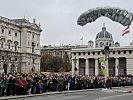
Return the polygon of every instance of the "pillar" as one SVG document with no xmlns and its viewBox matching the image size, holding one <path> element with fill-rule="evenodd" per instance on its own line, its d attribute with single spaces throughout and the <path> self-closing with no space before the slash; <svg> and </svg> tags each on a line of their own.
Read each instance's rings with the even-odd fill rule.
<svg viewBox="0 0 133 100">
<path fill-rule="evenodd" d="M 89 59 L 86 59 L 85 68 L 85 75 L 89 75 Z"/>
<path fill-rule="evenodd" d="M 98 59 L 95 59 L 95 75 L 97 76 L 99 74 L 98 71 Z"/>
<path fill-rule="evenodd" d="M 115 61 L 115 74 L 116 76 L 120 73 L 118 73 L 119 67 L 119 58 L 116 58 Z"/>
<path fill-rule="evenodd" d="M 77 66 L 77 73 L 75 74 L 79 75 L 79 59 L 77 59 L 76 68 Z"/>
<path fill-rule="evenodd" d="M 75 66 L 74 59 L 72 59 L 72 67 L 71 72 L 72 70 L 72 75 L 77 74 L 75 75 L 79 75 L 79 59 L 77 59 L 76 63 L 76 67 L 77 69 L 76 74 L 74 70 Z"/>
<path fill-rule="evenodd" d="M 75 66 L 73 58 L 72 61 L 72 67 L 71 72 L 72 70 L 72 75 L 74 75 L 74 68 Z"/>
</svg>

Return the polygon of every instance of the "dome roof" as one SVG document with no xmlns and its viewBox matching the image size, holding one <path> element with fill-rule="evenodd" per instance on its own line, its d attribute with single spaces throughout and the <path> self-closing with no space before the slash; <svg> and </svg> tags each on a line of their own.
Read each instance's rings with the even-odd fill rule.
<svg viewBox="0 0 133 100">
<path fill-rule="evenodd" d="M 102 38 L 112 39 L 112 34 L 110 34 L 110 33 L 106 31 L 106 27 L 104 25 L 101 32 L 100 32 L 96 35 L 96 39 L 104 39 Z"/>
</svg>

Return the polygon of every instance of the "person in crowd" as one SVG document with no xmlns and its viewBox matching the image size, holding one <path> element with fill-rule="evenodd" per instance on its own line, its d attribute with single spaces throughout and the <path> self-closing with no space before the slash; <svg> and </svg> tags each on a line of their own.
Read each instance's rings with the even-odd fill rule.
<svg viewBox="0 0 133 100">
<path fill-rule="evenodd" d="M 23 74 L 17 73 L 18 74 L 10 73 L 6 75 L 0 75 L 0 96 L 19 95 L 36 94 L 44 93 L 46 92 L 57 91 L 61 92 L 65 90 L 69 91 L 70 90 L 79 90 L 83 89 L 100 88 L 106 88 L 112 89 L 112 87 L 128 86 L 132 86 L 133 84 L 133 75 L 123 75 L 113 76 L 109 76 L 106 81 L 105 81 L 104 77 L 100 75 L 98 76 L 89 76 L 80 75 L 74 76 L 67 74 L 67 75 L 59 73 L 48 73 L 50 74 L 35 73 Z"/>
<path fill-rule="evenodd" d="M 58 91 L 61 92 L 63 91 L 63 83 L 64 79 L 62 75 L 58 77 Z"/>
</svg>

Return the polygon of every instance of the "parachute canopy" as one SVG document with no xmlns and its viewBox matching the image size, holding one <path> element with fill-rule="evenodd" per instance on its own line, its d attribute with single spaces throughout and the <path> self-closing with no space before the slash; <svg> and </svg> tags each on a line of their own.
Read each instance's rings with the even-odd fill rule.
<svg viewBox="0 0 133 100">
<path fill-rule="evenodd" d="M 98 8 L 92 9 L 89 10 L 80 15 L 77 21 L 77 24 L 81 26 L 83 26 L 87 24 L 88 23 L 94 22 L 97 18 L 104 16 L 109 18 L 113 21 L 118 22 L 124 26 L 128 26 L 132 24 L 131 23 L 133 19 L 133 14 L 125 10 L 119 8 L 109 7 L 102 7 L 104 8 L 99 7 Z"/>
</svg>

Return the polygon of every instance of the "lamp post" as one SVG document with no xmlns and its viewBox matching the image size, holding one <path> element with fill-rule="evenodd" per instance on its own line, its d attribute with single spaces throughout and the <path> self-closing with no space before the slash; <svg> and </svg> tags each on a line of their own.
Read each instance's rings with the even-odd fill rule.
<svg viewBox="0 0 133 100">
<path fill-rule="evenodd" d="M 76 65 L 77 61 L 76 57 L 73 59 L 74 63 L 74 76 L 76 76 L 77 69 Z"/>
</svg>

